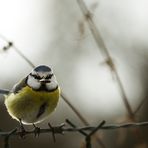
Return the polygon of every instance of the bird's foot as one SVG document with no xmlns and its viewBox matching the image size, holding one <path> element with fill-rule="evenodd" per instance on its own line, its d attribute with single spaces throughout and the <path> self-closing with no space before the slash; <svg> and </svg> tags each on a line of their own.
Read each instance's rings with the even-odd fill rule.
<svg viewBox="0 0 148 148">
<path fill-rule="evenodd" d="M 22 120 L 19 120 L 20 124 L 19 129 L 18 127 L 19 135 L 23 140 L 25 138 L 26 132 L 25 128 L 24 127 L 22 122 L 20 121 Z"/>
<path fill-rule="evenodd" d="M 38 127 L 34 124 L 33 123 L 34 129 L 34 135 L 35 137 L 39 137 L 40 132 L 40 128 Z"/>
</svg>

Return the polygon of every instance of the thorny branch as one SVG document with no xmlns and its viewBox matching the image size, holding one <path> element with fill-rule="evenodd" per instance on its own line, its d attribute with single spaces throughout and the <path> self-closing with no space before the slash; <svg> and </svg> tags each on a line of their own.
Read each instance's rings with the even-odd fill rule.
<svg viewBox="0 0 148 148">
<path fill-rule="evenodd" d="M 99 128 L 101 130 L 113 130 L 121 128 L 130 128 L 143 127 L 148 126 L 148 121 L 144 122 L 135 122 L 131 123 L 117 124 L 108 124 L 104 125 Z M 60 134 L 68 132 L 75 132 L 88 131 L 92 131 L 97 127 L 91 126 L 79 127 L 75 127 L 73 126 L 72 128 L 68 128 L 64 127 L 61 128 L 61 125 L 59 126 L 52 127 L 55 128 L 55 134 Z M 52 132 L 53 131 L 49 128 L 45 129 L 40 129 L 40 134 L 43 134 Z M 0 137 L 8 136 L 10 133 L 11 132 L 6 132 L 0 131 Z M 17 135 L 19 136 L 21 132 L 16 130 L 15 128 L 15 132 L 14 132 L 9 136 L 17 136 Z M 34 134 L 34 130 L 29 130 L 31 131 L 25 131 L 25 135 Z"/>
<path fill-rule="evenodd" d="M 148 126 L 148 122 L 131 123 L 119 124 L 106 124 L 105 126 L 105 121 L 102 121 L 98 126 L 94 127 L 95 126 L 76 127 L 70 120 L 66 119 L 66 123 L 70 125 L 72 127 L 66 127 L 65 124 L 62 124 L 58 126 L 54 126 L 49 128 L 44 129 L 44 128 L 39 130 L 39 134 L 43 134 L 52 133 L 54 130 L 54 134 L 62 134 L 62 135 L 66 133 L 73 132 L 78 132 L 85 136 L 86 146 L 86 148 L 91 148 L 91 135 L 92 137 L 94 133 L 99 130 L 113 130 L 121 128 L 132 128 Z M 5 141 L 5 148 L 9 148 L 9 141 L 10 137 L 14 136 L 18 136 L 22 135 L 21 131 L 17 130 L 17 128 L 16 128 L 12 130 L 7 132 L 0 131 L 0 137 L 4 137 Z M 32 134 L 34 135 L 36 134 L 34 129 L 32 130 L 27 130 L 23 131 L 23 134 L 24 136 Z"/>
</svg>

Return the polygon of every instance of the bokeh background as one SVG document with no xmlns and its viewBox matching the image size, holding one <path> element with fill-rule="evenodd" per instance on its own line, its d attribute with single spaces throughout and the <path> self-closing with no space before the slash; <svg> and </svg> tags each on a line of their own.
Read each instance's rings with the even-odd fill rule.
<svg viewBox="0 0 148 148">
<path fill-rule="evenodd" d="M 4 0 L 0 0 L 0 35 L 4 36 L 15 44 L 24 55 L 36 65 L 45 64 L 52 66 L 62 90 L 69 100 L 93 126 L 97 125 L 100 121 L 104 120 L 108 123 L 123 123 L 127 122 L 126 118 L 127 112 L 121 97 L 114 78 L 108 67 L 104 63 L 105 59 L 99 50 L 84 18 L 76 0 Z M 100 31 L 106 45 L 107 46 L 116 66 L 123 84 L 126 94 L 133 110 L 135 110 L 142 100 L 147 98 L 148 81 L 147 77 L 148 73 L 148 22 L 148 1 L 146 0 L 92 0 L 86 0 L 84 1 L 93 15 L 93 18 Z M 0 50 L 0 88 L 11 89 L 13 85 L 30 72 L 32 68 L 12 49 L 5 52 Z M 53 143 L 51 135 L 45 134 L 36 139 L 31 135 L 22 140 L 17 137 L 11 138 L 11 144 L 12 148 L 25 147 L 33 148 L 50 147 L 56 148 L 60 147 L 67 148 L 75 148 L 80 146 L 84 138 L 78 133 L 68 133 L 63 136 L 57 135 L 57 142 Z M 127 147 L 132 148 L 143 148 L 148 146 L 138 143 L 128 128 L 123 130 L 116 130 L 100 131 L 101 138 L 107 148 L 123 148 Z M 46 128 L 48 122 L 56 125 L 64 122 L 66 118 L 70 119 L 79 126 L 84 126 L 81 122 L 61 98 L 56 111 L 52 114 L 49 120 L 37 126 Z M 4 131 L 9 131 L 19 124 L 9 116 L 4 105 L 4 99 L 1 95 L 0 106 L 0 128 Z M 144 104 L 136 115 L 137 121 L 148 121 L 147 111 L 148 103 L 146 100 Z M 145 142 L 148 140 L 148 127 L 141 128 Z M 0 49 L 7 44 L 4 40 L 0 38 Z M 3 139 L 0 139 L 0 147 L 3 147 Z M 93 147 L 101 147 L 94 142 Z M 27 126 L 26 128 L 32 129 L 33 127 Z"/>
</svg>

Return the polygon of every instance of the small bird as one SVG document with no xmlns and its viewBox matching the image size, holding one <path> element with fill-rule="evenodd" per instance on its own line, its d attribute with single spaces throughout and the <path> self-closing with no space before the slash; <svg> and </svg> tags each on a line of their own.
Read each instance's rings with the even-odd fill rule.
<svg viewBox="0 0 148 148">
<path fill-rule="evenodd" d="M 50 114 L 54 111 L 57 106 L 59 99 L 60 93 L 60 89 L 57 82 L 56 78 L 51 68 L 45 65 L 41 65 L 36 67 L 31 71 L 29 75 L 28 75 L 15 85 L 7 96 L 5 96 L 5 104 L 9 114 L 13 118 L 19 121 L 20 123 L 29 125 L 30 124 L 34 125 L 41 122 L 47 118 L 48 118 Z"/>
</svg>

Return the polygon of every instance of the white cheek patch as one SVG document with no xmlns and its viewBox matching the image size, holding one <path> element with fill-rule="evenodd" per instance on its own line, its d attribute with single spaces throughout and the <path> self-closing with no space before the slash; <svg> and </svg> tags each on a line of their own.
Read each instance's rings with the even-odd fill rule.
<svg viewBox="0 0 148 148">
<path fill-rule="evenodd" d="M 40 82 L 32 77 L 32 76 L 29 75 L 28 78 L 27 83 L 31 88 L 35 89 L 39 89 L 41 86 Z"/>
<path fill-rule="evenodd" d="M 56 88 L 57 87 L 57 83 L 53 82 L 49 82 L 51 83 L 47 83 L 46 86 L 47 90 L 52 90 Z"/>
<path fill-rule="evenodd" d="M 58 84 L 54 75 L 50 80 L 51 82 L 50 83 L 46 83 L 46 86 L 47 90 L 52 90 L 57 88 Z"/>
</svg>

